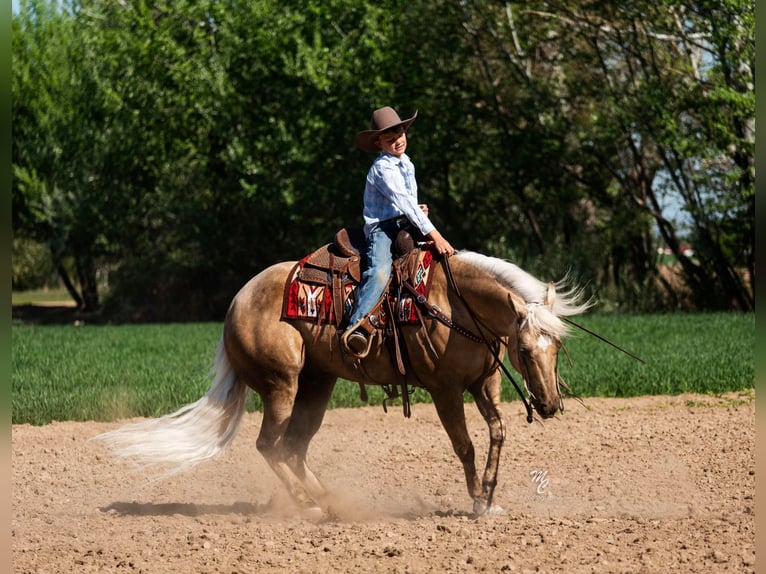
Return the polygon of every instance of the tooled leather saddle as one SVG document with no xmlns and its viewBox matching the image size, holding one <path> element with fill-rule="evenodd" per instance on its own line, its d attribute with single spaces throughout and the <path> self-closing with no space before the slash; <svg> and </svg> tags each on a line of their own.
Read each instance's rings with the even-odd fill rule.
<svg viewBox="0 0 766 574">
<path fill-rule="evenodd" d="M 304 320 L 312 322 L 318 327 L 329 323 L 340 330 L 345 327 L 353 307 L 356 289 L 361 277 L 363 256 L 366 243 L 362 228 L 343 228 L 334 235 L 333 240 L 305 257 L 294 266 L 287 279 L 284 292 L 282 318 L 288 320 Z M 401 230 L 393 245 L 394 256 L 391 279 L 382 299 L 365 319 L 373 329 L 383 333 L 379 344 L 388 343 L 398 372 L 401 377 L 399 385 L 382 386 L 388 398 L 382 403 L 385 411 L 387 401 L 401 397 L 404 416 L 409 417 L 411 413 L 406 364 L 408 360 L 406 350 L 402 345 L 399 327 L 403 324 L 424 324 L 424 313 L 433 313 L 433 309 L 426 301 L 431 281 L 434 256 L 430 243 L 417 242 L 407 230 Z M 367 402 L 365 385 L 360 383 L 361 400 Z M 427 335 L 426 340 L 435 355 L 435 350 Z"/>
<path fill-rule="evenodd" d="M 299 261 L 288 276 L 285 288 L 282 315 L 283 319 L 300 319 L 312 321 L 319 325 L 328 323 L 340 328 L 344 327 L 354 303 L 355 290 L 361 278 L 363 259 L 362 252 L 367 246 L 362 228 L 342 228 L 334 236 L 332 241 L 322 246 Z M 428 248 L 420 249 L 410 233 L 404 230 L 399 233 L 394 244 L 394 256 L 392 279 L 381 304 L 392 298 L 392 291 L 396 289 L 398 301 L 402 299 L 399 286 L 402 281 L 407 281 L 422 295 L 426 295 L 430 282 L 430 267 L 433 257 Z M 399 304 L 398 320 L 407 322 L 416 319 L 417 311 L 406 296 Z M 373 325 L 379 329 L 384 325 L 390 313 L 389 305 L 384 305 L 373 312 L 377 323 Z"/>
</svg>

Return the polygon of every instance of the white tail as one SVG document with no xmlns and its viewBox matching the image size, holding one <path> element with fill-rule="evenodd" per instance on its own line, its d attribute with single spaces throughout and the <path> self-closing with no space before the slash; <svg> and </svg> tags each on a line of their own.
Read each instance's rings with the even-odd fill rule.
<svg viewBox="0 0 766 574">
<path fill-rule="evenodd" d="M 214 380 L 207 394 L 194 403 L 183 406 L 175 412 L 158 418 L 123 426 L 116 430 L 98 435 L 93 439 L 103 441 L 109 450 L 116 456 L 134 461 L 142 467 L 156 471 L 163 467 L 156 478 L 162 478 L 183 472 L 202 462 L 210 459 L 221 453 L 234 438 L 244 413 L 248 387 L 235 376 L 222 341 L 218 345 L 213 368 Z"/>
</svg>

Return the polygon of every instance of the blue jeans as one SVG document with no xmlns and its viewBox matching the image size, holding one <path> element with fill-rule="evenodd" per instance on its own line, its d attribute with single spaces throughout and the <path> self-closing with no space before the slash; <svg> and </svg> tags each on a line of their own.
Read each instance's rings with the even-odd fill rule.
<svg viewBox="0 0 766 574">
<path fill-rule="evenodd" d="M 392 245 L 399 231 L 411 225 L 407 219 L 403 217 L 398 219 L 381 222 L 371 230 L 367 238 L 366 265 L 356 292 L 355 306 L 349 322 L 349 327 L 353 327 L 372 310 L 383 294 L 390 276 L 393 257 L 392 252 Z"/>
</svg>

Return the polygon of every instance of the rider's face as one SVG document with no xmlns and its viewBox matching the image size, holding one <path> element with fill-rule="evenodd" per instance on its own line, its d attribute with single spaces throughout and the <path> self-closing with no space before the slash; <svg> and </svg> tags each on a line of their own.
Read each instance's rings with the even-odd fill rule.
<svg viewBox="0 0 766 574">
<path fill-rule="evenodd" d="M 406 132 L 400 128 L 398 130 L 385 133 L 378 137 L 377 144 L 382 150 L 396 157 L 400 157 L 405 151 L 407 147 L 407 139 Z"/>
</svg>

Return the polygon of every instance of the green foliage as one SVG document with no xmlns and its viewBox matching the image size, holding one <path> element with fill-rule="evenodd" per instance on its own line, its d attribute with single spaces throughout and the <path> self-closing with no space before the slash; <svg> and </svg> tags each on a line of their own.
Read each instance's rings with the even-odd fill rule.
<svg viewBox="0 0 766 574">
<path fill-rule="evenodd" d="M 37 241 L 14 238 L 12 249 L 12 290 L 28 290 L 43 287 L 50 279 L 53 273 L 53 265 L 47 245 Z"/>
<path fill-rule="evenodd" d="M 658 242 L 673 249 L 697 308 L 754 308 L 754 295 L 742 272 L 754 273 L 754 7 L 746 0 L 717 0 L 701 6 L 681 0 L 633 0 L 617 4 L 548 1 L 517 4 L 481 0 L 440 2 L 339 0 L 299 2 L 216 0 L 161 2 L 97 0 L 22 0 L 13 20 L 13 233 L 49 246 L 54 265 L 68 260 L 86 308 L 102 305 L 96 272 L 110 270 L 110 294 L 104 312 L 123 320 L 220 320 L 235 290 L 252 275 L 274 261 L 297 258 L 328 240 L 339 226 L 360 224 L 364 176 L 372 158 L 353 148 L 353 135 L 366 126 L 373 108 L 391 104 L 405 113 L 421 110 L 409 139 L 423 201 L 430 203 L 434 221 L 454 245 L 514 259 L 536 274 L 557 279 L 568 270 L 611 298 L 613 308 L 650 309 L 679 307 L 679 287 L 663 282 L 656 256 Z M 679 247 L 692 241 L 698 257 L 686 258 Z M 682 208 L 686 222 L 674 221 L 667 206 Z"/>
<path fill-rule="evenodd" d="M 12 423 L 44 424 L 54 420 L 111 420 L 136 416 L 157 417 L 203 396 L 210 384 L 207 374 L 222 330 L 219 323 L 189 323 L 185 324 L 110 326 L 13 326 L 12 335 Z M 565 343 L 575 366 L 568 366 L 563 351 L 560 357 L 561 375 L 579 396 L 635 396 L 648 394 L 717 393 L 754 388 L 754 314 L 676 314 L 672 315 L 588 316 L 581 320 L 582 324 L 642 357 L 647 363 L 642 365 L 596 339 L 581 333 Z M 342 380 L 338 381 L 329 408 L 361 406 L 358 384 Z M 368 387 L 370 404 L 382 404 L 385 394 L 379 387 Z M 518 401 L 512 386 L 504 382 L 502 400 Z M 420 388 L 413 394 L 413 402 L 430 402 L 430 396 Z M 260 409 L 260 400 L 253 393 L 247 408 Z M 399 413 L 396 401 L 389 407 L 392 413 Z"/>
</svg>

